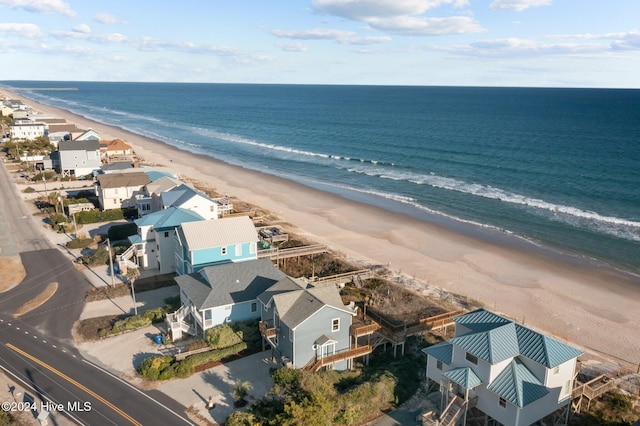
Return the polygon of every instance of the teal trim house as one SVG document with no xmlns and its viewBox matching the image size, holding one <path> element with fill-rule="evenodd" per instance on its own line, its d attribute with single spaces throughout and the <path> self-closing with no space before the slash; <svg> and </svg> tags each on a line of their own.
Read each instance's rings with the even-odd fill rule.
<svg viewBox="0 0 640 426">
<path fill-rule="evenodd" d="M 176 243 L 175 256 L 176 272 L 180 275 L 196 272 L 204 267 L 222 263 L 247 261 L 257 259 L 257 252 L 258 234 L 251 219 L 245 215 L 231 218 L 184 223 L 175 231 Z"/>
<path fill-rule="evenodd" d="M 137 234 L 129 237 L 132 246 L 119 257 L 119 259 L 128 261 L 133 258 L 139 267 L 146 270 L 153 269 L 158 269 L 161 274 L 176 272 L 175 258 L 176 242 L 176 228 L 185 223 L 202 221 L 204 220 L 198 213 L 185 209 L 173 207 L 152 213 L 134 221 L 137 226 Z"/>
<path fill-rule="evenodd" d="M 554 416 L 554 424 L 567 424 L 577 358 L 584 352 L 485 309 L 479 309 L 453 319 L 456 325 L 455 336 L 448 341 L 422 349 L 427 357 L 426 375 L 429 382 L 438 385 L 442 394 L 442 418 L 459 418 L 464 425 L 469 409 L 474 409 L 484 413 L 486 425 L 530 425 L 548 416 Z"/>
</svg>

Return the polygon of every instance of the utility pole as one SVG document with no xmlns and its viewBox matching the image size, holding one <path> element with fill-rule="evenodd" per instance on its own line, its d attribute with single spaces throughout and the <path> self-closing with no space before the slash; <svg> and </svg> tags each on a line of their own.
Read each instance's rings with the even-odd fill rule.
<svg viewBox="0 0 640 426">
<path fill-rule="evenodd" d="M 46 180 L 45 175 L 43 170 L 42 174 L 43 173 L 42 179 L 44 184 L 45 197 L 48 203 L 48 195 L 46 185 Z"/>
<path fill-rule="evenodd" d="M 76 240 L 78 237 L 78 235 L 77 224 L 75 216 L 75 211 L 73 214 L 72 212 L 73 222 L 74 222 L 75 236 Z"/>
<path fill-rule="evenodd" d="M 113 261 L 112 254 L 110 246 L 110 240 L 111 239 L 107 238 L 107 243 L 109 256 L 111 275 L 111 284 L 112 288 L 115 287 L 115 283 L 114 278 L 115 280 L 115 274 L 113 265 Z"/>
</svg>

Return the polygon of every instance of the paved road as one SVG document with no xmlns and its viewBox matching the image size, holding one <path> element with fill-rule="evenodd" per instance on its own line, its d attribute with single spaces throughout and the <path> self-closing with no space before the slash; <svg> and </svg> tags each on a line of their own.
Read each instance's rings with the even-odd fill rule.
<svg viewBox="0 0 640 426">
<path fill-rule="evenodd" d="M 151 425 L 155 424 L 172 425 L 193 424 L 181 414 L 185 408 L 156 390 L 146 394 L 103 370 L 84 360 L 75 349 L 48 338 L 29 326 L 16 323 L 11 317 L 0 315 L 0 364 L 7 372 L 25 382 L 43 399 L 63 405 L 72 418 L 80 424 L 91 425 Z"/>
<path fill-rule="evenodd" d="M 153 424 L 174 425 L 193 424 L 181 414 L 185 408 L 158 391 L 143 392 L 85 360 L 73 346 L 71 327 L 82 311 L 84 295 L 91 285 L 66 257 L 44 237 L 42 225 L 29 213 L 3 163 L 0 163 L 0 255 L 13 255 L 19 252 L 27 274 L 25 278 L 17 287 L 0 295 L 0 367 L 17 380 L 23 382 L 42 398 L 65 406 L 75 404 L 76 411 L 70 414 L 79 424 L 94 425 L 149 425 Z M 49 283 L 58 281 L 58 289 L 55 295 L 39 308 L 17 319 L 12 316 L 16 309 L 42 291 Z"/>
</svg>

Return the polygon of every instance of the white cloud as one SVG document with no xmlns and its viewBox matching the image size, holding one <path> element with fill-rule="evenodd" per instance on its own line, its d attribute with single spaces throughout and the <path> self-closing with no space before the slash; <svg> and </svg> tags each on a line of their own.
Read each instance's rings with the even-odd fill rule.
<svg viewBox="0 0 640 426">
<path fill-rule="evenodd" d="M 410 16 L 403 16 L 399 17 L 386 19 L 373 19 L 368 22 L 371 27 L 381 31 L 397 34 L 419 36 L 431 36 L 453 34 L 480 33 L 486 31 L 483 27 L 473 19 L 469 17 L 459 16 L 443 18 L 416 17 Z"/>
<path fill-rule="evenodd" d="M 15 35 L 25 38 L 37 38 L 42 36 L 42 33 L 37 25 L 33 24 L 26 23 L 0 23 L 0 33 Z"/>
<path fill-rule="evenodd" d="M 281 30 L 277 29 L 270 31 L 274 36 L 284 38 L 306 40 L 338 40 L 356 35 L 353 31 L 348 31 L 332 29 L 316 28 L 317 29 L 303 30 Z"/>
<path fill-rule="evenodd" d="M 305 52 L 308 50 L 305 46 L 298 42 L 295 43 L 279 44 L 274 45 L 277 47 L 286 52 Z"/>
<path fill-rule="evenodd" d="M 372 18 L 389 18 L 407 15 L 416 15 L 421 14 L 431 9 L 447 4 L 452 4 L 456 7 L 461 7 L 468 4 L 468 0 L 312 0 L 312 8 L 318 13 L 342 17 L 351 20 L 366 21 Z"/>
<path fill-rule="evenodd" d="M 272 30 L 270 33 L 277 37 L 299 40 L 332 40 L 342 44 L 365 45 L 385 43 L 391 40 L 391 38 L 386 36 L 373 36 L 361 37 L 357 36 L 355 32 L 335 29 L 315 28 L 317 29 L 303 30 Z"/>
<path fill-rule="evenodd" d="M 0 0 L 0 5 L 6 6 L 10 8 L 16 9 L 20 8 L 30 12 L 42 14 L 59 14 L 64 16 L 73 17 L 77 16 L 77 15 L 68 4 L 60 0 Z"/>
<path fill-rule="evenodd" d="M 519 12 L 531 7 L 536 7 L 550 5 L 552 4 L 552 0 L 495 0 L 490 4 L 490 8 L 495 9 L 511 9 L 515 10 Z"/>
<path fill-rule="evenodd" d="M 105 24 L 127 24 L 127 22 L 120 19 L 113 15 L 106 13 L 102 12 L 104 13 L 98 13 L 94 18 L 94 20 L 100 23 Z"/>
<path fill-rule="evenodd" d="M 90 27 L 86 24 L 83 23 L 73 28 L 72 31 L 80 33 L 87 34 L 91 32 L 91 31 Z"/>
</svg>

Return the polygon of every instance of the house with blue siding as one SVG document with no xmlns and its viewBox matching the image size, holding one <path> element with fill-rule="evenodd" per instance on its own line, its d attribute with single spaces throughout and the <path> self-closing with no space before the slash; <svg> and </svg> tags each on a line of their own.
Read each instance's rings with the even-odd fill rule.
<svg viewBox="0 0 640 426">
<path fill-rule="evenodd" d="M 271 287 L 280 283 L 300 288 L 293 280 L 275 267 L 269 259 L 260 259 L 236 263 L 225 263 L 205 267 L 194 273 L 179 276 L 174 278 L 180 288 L 181 308 L 176 312 L 167 316 L 168 324 L 174 339 L 180 339 L 184 332 L 195 335 L 206 337 L 206 330 L 222 324 L 261 318 L 261 307 L 258 301 L 258 296 Z"/>
<path fill-rule="evenodd" d="M 137 227 L 137 233 L 129 237 L 131 245 L 126 251 L 119 255 L 118 259 L 121 269 L 125 269 L 127 265 L 122 264 L 132 260 L 140 268 L 146 270 L 158 269 L 160 274 L 168 274 L 176 271 L 175 258 L 176 228 L 185 223 L 205 220 L 195 212 L 185 209 L 172 207 L 142 217 L 134 221 Z"/>
<path fill-rule="evenodd" d="M 236 217 L 185 223 L 178 227 L 175 234 L 176 242 L 175 256 L 176 272 L 180 275 L 196 272 L 204 267 L 222 263 L 239 262 L 257 259 L 257 252 L 258 234 L 252 220 L 245 215 Z"/>
<path fill-rule="evenodd" d="M 316 371 L 321 368 L 332 368 L 338 370 L 344 370 L 350 367 L 353 358 L 371 353 L 370 346 L 358 347 L 351 335 L 352 318 L 357 314 L 354 305 L 344 305 L 337 288 L 333 285 L 321 287 L 304 286 L 297 282 L 280 281 L 258 297 L 261 307 L 261 318 L 260 327 L 262 336 L 272 348 L 274 358 L 283 365 L 295 368 L 304 368 L 310 371 Z"/>
<path fill-rule="evenodd" d="M 455 323 L 455 335 L 452 339 L 423 349 L 427 357 L 426 375 L 429 383 L 438 386 L 442 394 L 441 420 L 446 419 L 452 424 L 465 424 L 469 410 L 475 411 L 474 419 L 483 414 L 486 425 L 530 425 L 550 416 L 554 424 L 567 424 L 577 360 L 584 352 L 509 319 L 484 309 L 479 309 L 453 319 Z"/>
</svg>

